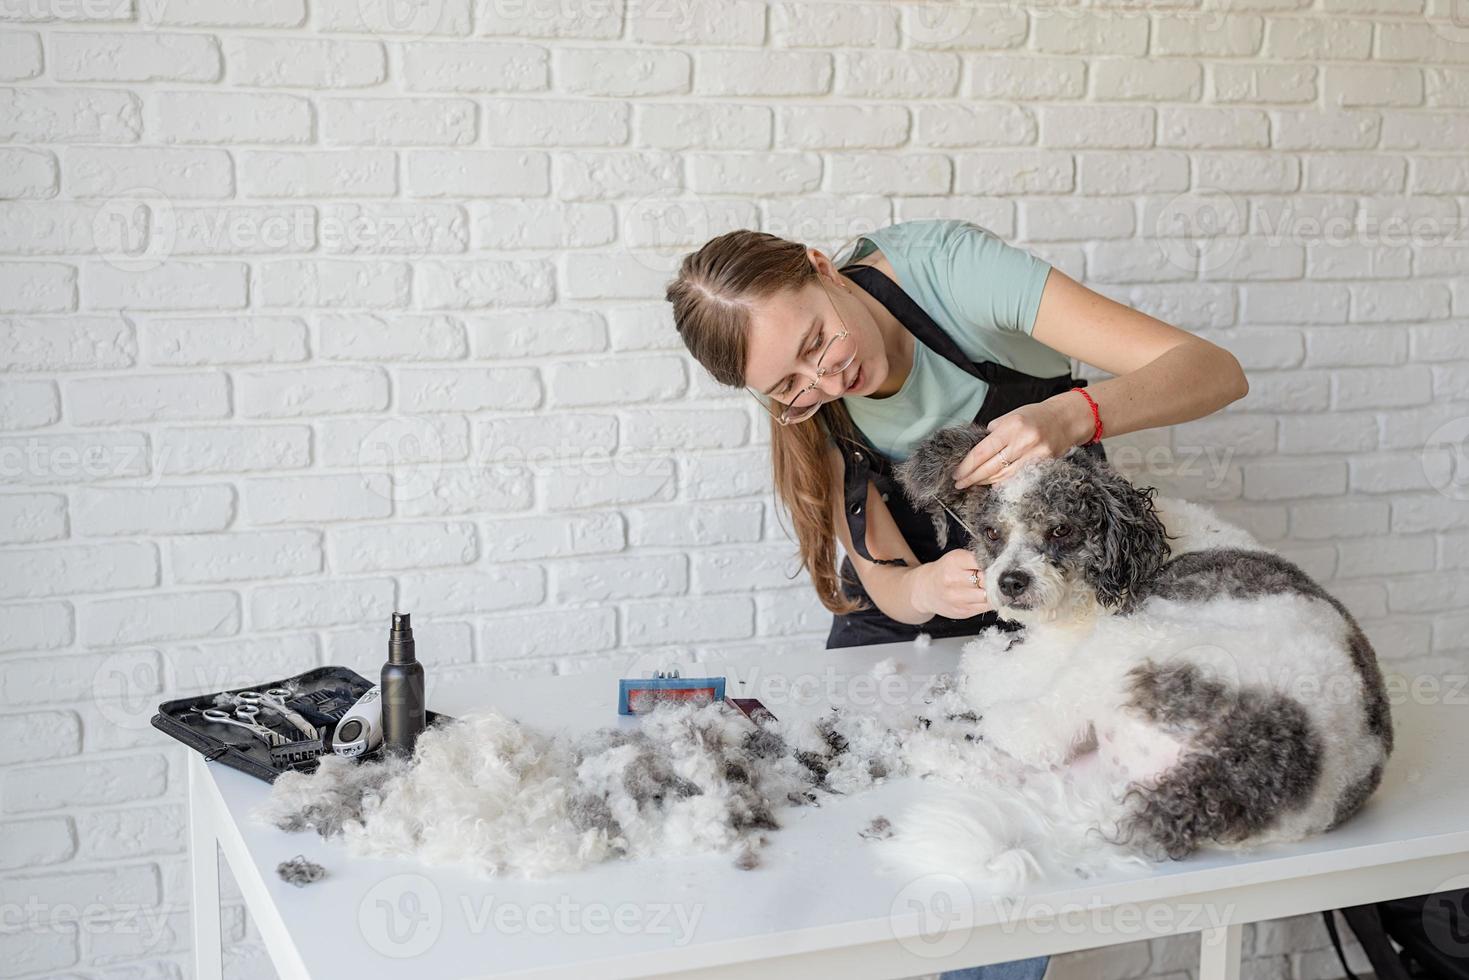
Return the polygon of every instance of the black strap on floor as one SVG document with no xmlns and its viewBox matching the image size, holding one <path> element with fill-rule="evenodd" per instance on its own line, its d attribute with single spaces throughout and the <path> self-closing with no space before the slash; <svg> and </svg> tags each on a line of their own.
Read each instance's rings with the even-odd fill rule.
<svg viewBox="0 0 1469 980">
<path fill-rule="evenodd" d="M 1372 966 L 1376 980 L 1412 980 L 1401 958 L 1389 940 L 1380 911 L 1374 902 L 1338 910 L 1355 935 Z M 1330 937 L 1349 980 L 1358 980 L 1347 966 L 1346 957 L 1337 933 L 1332 909 L 1322 912 Z"/>
<path fill-rule="evenodd" d="M 1335 922 L 1333 910 L 1324 910 L 1322 914 L 1329 936 L 1336 951 L 1348 980 L 1359 980 L 1348 965 L 1346 957 L 1340 940 Z"/>
</svg>

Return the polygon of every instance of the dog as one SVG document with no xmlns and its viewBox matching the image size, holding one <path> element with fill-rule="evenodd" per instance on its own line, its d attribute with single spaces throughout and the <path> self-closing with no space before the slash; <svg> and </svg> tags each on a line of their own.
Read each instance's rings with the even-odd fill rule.
<svg viewBox="0 0 1469 980">
<path fill-rule="evenodd" d="M 964 646 L 961 699 L 988 764 L 1002 757 L 1021 777 L 971 779 L 971 794 L 910 813 L 906 837 L 911 852 L 936 867 L 991 871 L 1021 848 L 1020 870 L 1006 880 L 1041 871 L 1046 851 L 1071 870 L 1085 870 L 1085 855 L 1100 848 L 1148 861 L 1184 858 L 1204 846 L 1251 848 L 1275 841 L 1294 841 L 1333 829 L 1358 812 L 1380 783 L 1394 740 L 1389 705 L 1374 649 L 1347 608 L 1296 565 L 1197 504 L 1155 499 L 1156 489 L 1136 487 L 1104 460 L 1077 447 L 1058 458 L 1028 460 L 1004 482 L 954 489 L 954 467 L 989 433 L 982 425 L 939 429 L 896 467 L 897 481 L 914 504 L 930 512 L 946 547 L 950 514 L 968 530 L 991 606 L 1017 630 L 987 629 Z"/>
</svg>

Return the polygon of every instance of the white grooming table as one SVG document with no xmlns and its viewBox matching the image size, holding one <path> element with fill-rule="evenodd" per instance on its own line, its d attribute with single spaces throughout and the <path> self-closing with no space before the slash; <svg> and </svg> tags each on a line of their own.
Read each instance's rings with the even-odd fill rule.
<svg viewBox="0 0 1469 980">
<path fill-rule="evenodd" d="M 326 842 L 313 832 L 289 834 L 247 820 L 247 811 L 268 794 L 268 784 L 190 753 L 189 780 L 195 948 L 198 980 L 221 978 L 217 845 L 224 855 L 283 980 L 393 978 L 702 976 L 707 977 L 900 977 L 1187 932 L 1202 932 L 1200 980 L 1237 979 L 1243 923 L 1469 885 L 1469 782 L 1458 759 L 1465 713 L 1461 703 L 1416 704 L 1395 698 L 1396 747 L 1381 788 L 1359 815 L 1329 835 L 1294 845 L 1275 845 L 1249 854 L 1211 853 L 1114 878 L 1042 882 L 1008 899 L 977 891 L 948 874 L 913 879 L 881 867 L 880 844 L 858 836 L 877 814 L 894 820 L 928 785 L 906 777 L 845 798 L 824 797 L 820 808 L 782 808 L 759 869 L 739 871 L 726 856 L 613 863 L 541 880 L 482 879 L 452 868 L 349 857 L 340 839 Z M 854 709 L 883 694 L 915 700 L 922 676 L 954 669 L 964 638 L 935 640 L 927 650 L 901 643 L 796 654 L 680 667 L 684 676 L 726 675 L 729 696 L 759 696 L 777 716 L 819 711 L 836 702 Z M 617 674 L 610 672 L 506 682 L 474 668 L 437 669 L 428 661 L 429 708 L 456 716 L 490 706 L 537 727 L 581 731 L 620 723 L 615 708 Z M 280 881 L 275 865 L 298 854 L 326 866 L 328 878 L 301 888 Z M 885 688 L 869 674 L 874 665 L 893 656 L 904 669 Z"/>
</svg>

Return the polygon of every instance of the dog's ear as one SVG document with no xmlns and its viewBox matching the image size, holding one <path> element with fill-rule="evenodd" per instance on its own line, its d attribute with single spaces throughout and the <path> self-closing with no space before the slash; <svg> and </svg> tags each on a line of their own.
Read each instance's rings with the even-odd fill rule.
<svg viewBox="0 0 1469 980">
<path fill-rule="evenodd" d="M 1088 510 L 1099 522 L 1101 549 L 1085 571 L 1100 603 L 1114 609 L 1130 607 L 1142 584 L 1153 577 L 1170 556 L 1165 527 L 1158 516 L 1152 500 L 1157 491 L 1154 487 L 1137 488 L 1103 459 L 1084 451 L 1068 454 L 1067 458 L 1081 467 L 1085 477 L 1080 491 L 1087 495 Z"/>
<path fill-rule="evenodd" d="M 969 424 L 940 429 L 920 443 L 909 457 L 894 468 L 897 480 L 911 503 L 929 514 L 935 526 L 939 547 L 947 547 L 948 515 L 944 507 L 957 512 L 962 501 L 969 495 L 987 490 L 988 486 L 978 485 L 957 491 L 953 485 L 953 474 L 956 467 L 964 458 L 989 432 L 983 425 Z"/>
</svg>

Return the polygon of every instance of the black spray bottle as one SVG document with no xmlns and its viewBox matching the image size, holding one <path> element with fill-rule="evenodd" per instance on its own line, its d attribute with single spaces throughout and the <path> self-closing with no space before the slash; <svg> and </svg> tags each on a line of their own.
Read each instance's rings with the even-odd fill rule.
<svg viewBox="0 0 1469 980">
<path fill-rule="evenodd" d="M 382 668 L 380 681 L 383 743 L 384 752 L 411 756 L 418 736 L 425 726 L 424 668 L 416 659 L 415 646 L 409 614 L 394 612 L 388 646 L 388 659 Z"/>
</svg>

